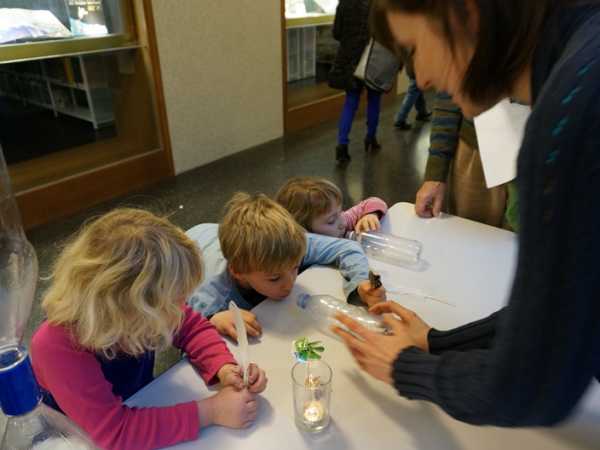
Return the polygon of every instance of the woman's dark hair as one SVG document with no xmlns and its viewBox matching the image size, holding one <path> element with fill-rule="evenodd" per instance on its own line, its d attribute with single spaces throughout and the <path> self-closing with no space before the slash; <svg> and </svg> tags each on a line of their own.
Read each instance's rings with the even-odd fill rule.
<svg viewBox="0 0 600 450">
<path fill-rule="evenodd" d="M 477 42 L 472 60 L 465 74 L 462 87 L 463 93 L 476 103 L 484 103 L 496 100 L 507 93 L 533 56 L 537 44 L 542 38 L 543 27 L 550 13 L 561 3 L 565 3 L 570 0 L 474 0 L 479 11 L 480 19 Z M 467 36 L 468 10 L 466 0 L 375 0 L 371 10 L 370 27 L 375 39 L 390 48 L 397 50 L 387 19 L 388 12 L 398 12 L 423 14 L 437 20 L 444 36 L 453 50 L 459 35 Z M 450 23 L 458 23 L 464 28 L 457 30 Z"/>
</svg>

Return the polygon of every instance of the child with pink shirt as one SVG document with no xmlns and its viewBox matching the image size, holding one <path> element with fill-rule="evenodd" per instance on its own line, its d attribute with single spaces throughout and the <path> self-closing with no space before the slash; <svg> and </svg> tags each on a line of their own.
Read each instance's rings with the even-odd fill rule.
<svg viewBox="0 0 600 450">
<path fill-rule="evenodd" d="M 240 369 L 217 331 L 205 318 L 185 305 L 185 300 L 202 278 L 202 264 L 196 244 L 169 221 L 142 210 L 118 209 L 85 226 L 65 248 L 54 265 L 52 284 L 42 300 L 47 319 L 38 329 L 32 339 L 31 352 L 34 372 L 43 392 L 44 402 L 63 412 L 88 433 L 97 446 L 104 449 L 154 449 L 196 439 L 200 429 L 213 424 L 234 428 L 248 427 L 256 418 L 258 405 L 256 395 L 264 390 L 267 382 L 264 372 L 255 365 L 250 366 L 249 386 L 244 386 Z M 171 344 L 185 352 L 190 362 L 207 384 L 220 382 L 221 388 L 216 395 L 204 399 L 160 408 L 129 408 L 122 402 L 152 380 L 155 353 Z"/>
<path fill-rule="evenodd" d="M 346 211 L 342 211 L 342 192 L 335 184 L 324 178 L 310 177 L 296 177 L 290 179 L 281 187 L 276 195 L 276 201 L 289 211 L 297 222 L 304 227 L 307 231 L 339 238 L 346 237 L 349 232 L 354 231 L 358 232 L 379 230 L 380 226 L 379 220 L 387 213 L 387 206 L 384 201 L 376 197 L 370 197 Z"/>
</svg>

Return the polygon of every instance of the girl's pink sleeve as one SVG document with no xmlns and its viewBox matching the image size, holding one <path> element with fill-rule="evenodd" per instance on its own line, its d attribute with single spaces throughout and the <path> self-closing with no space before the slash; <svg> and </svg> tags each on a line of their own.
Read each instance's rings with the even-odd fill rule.
<svg viewBox="0 0 600 450">
<path fill-rule="evenodd" d="M 100 364 L 93 353 L 77 348 L 67 331 L 61 327 L 53 327 L 44 322 L 32 339 L 31 352 L 34 373 L 41 387 L 50 393 L 64 413 L 89 435 L 96 445 L 103 449 L 132 449 L 149 450 L 174 445 L 181 442 L 193 440 L 198 437 L 200 427 L 198 409 L 196 402 L 189 402 L 167 407 L 153 408 L 133 408 L 126 406 L 121 398 L 113 394 L 111 385 L 104 376 Z"/>
<path fill-rule="evenodd" d="M 210 384 L 217 381 L 216 376 L 219 370 L 226 364 L 237 364 L 234 357 L 228 349 L 223 339 L 212 324 L 199 313 L 195 311 L 189 306 L 184 306 L 184 319 L 179 331 L 174 338 L 174 346 L 183 350 L 186 354 L 191 364 L 195 366 L 206 383 Z"/>
<path fill-rule="evenodd" d="M 386 203 L 382 199 L 375 197 L 371 197 L 362 201 L 358 204 L 342 213 L 343 216 L 346 223 L 346 231 L 353 231 L 358 221 L 367 214 L 376 213 L 381 219 L 387 212 L 388 208 Z"/>
</svg>

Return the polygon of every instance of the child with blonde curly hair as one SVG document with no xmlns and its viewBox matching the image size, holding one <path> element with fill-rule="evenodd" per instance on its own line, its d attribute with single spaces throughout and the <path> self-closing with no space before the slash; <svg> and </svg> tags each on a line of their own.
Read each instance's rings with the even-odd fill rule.
<svg viewBox="0 0 600 450">
<path fill-rule="evenodd" d="M 86 225 L 65 248 L 55 263 L 51 284 L 42 302 L 47 318 L 33 336 L 31 350 L 34 372 L 43 391 L 45 403 L 63 412 L 89 434 L 98 447 L 109 449 L 154 449 L 197 438 L 199 429 L 214 424 L 235 428 L 245 427 L 252 423 L 258 413 L 256 395 L 266 388 L 266 376 L 256 365 L 251 366 L 249 387 L 244 387 L 239 367 L 214 327 L 204 318 L 185 304 L 185 300 L 202 278 L 202 265 L 198 248 L 182 231 L 167 220 L 142 210 L 118 209 Z M 129 408 L 122 402 L 153 379 L 154 353 L 171 345 L 182 350 L 207 384 L 221 382 L 222 389 L 212 397 L 161 408 Z"/>
</svg>

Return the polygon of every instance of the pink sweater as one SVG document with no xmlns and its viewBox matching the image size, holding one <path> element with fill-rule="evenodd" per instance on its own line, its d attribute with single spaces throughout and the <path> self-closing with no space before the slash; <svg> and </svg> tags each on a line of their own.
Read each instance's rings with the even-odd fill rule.
<svg viewBox="0 0 600 450">
<path fill-rule="evenodd" d="M 358 204 L 342 213 L 343 216 L 346 222 L 346 232 L 353 231 L 356 224 L 363 216 L 372 213 L 376 213 L 380 218 L 387 213 L 388 208 L 386 203 L 382 199 L 375 197 L 371 197 L 362 201 Z"/>
<path fill-rule="evenodd" d="M 131 408 L 124 405 L 122 399 L 113 394 L 111 385 L 104 376 L 95 354 L 80 348 L 65 328 L 54 326 L 44 322 L 38 329 L 32 339 L 31 352 L 34 373 L 41 387 L 50 392 L 62 410 L 92 438 L 96 445 L 104 449 L 131 449 L 142 450 L 159 448 L 198 438 L 200 425 L 197 404 L 193 401 L 172 406 L 156 408 Z M 197 368 L 206 383 L 214 382 L 219 369 L 224 365 L 235 361 L 216 329 L 202 316 L 186 306 L 183 323 L 179 331 L 174 337 L 174 346 L 183 350 L 192 364 Z"/>
</svg>

